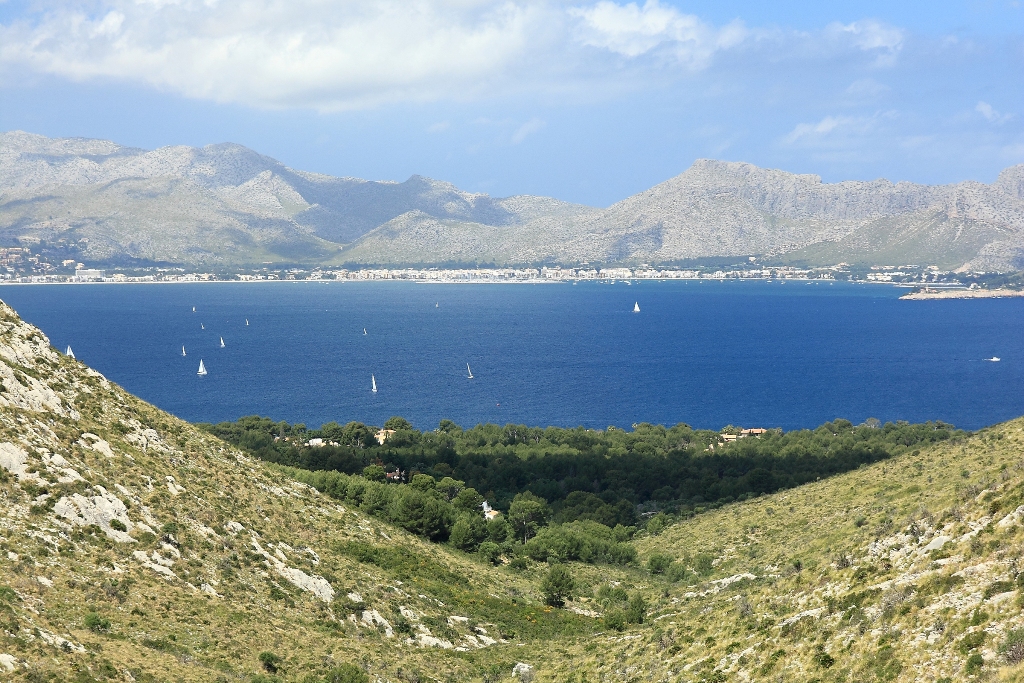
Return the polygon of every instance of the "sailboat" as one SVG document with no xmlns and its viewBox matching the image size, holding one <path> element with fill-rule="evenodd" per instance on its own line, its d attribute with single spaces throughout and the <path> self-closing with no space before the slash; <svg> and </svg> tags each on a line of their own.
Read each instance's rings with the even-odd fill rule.
<svg viewBox="0 0 1024 683">
<path fill-rule="evenodd" d="M 473 379 L 474 377 L 471 371 L 470 366 L 467 362 L 467 365 L 468 379 Z"/>
<path fill-rule="evenodd" d="M 372 391 L 373 393 L 377 393 L 377 388 L 374 375 L 372 374 L 371 373 Z"/>
<path fill-rule="evenodd" d="M 70 345 L 68 345 L 66 350 L 66 354 L 65 355 L 75 360 L 75 356 Z"/>
<path fill-rule="evenodd" d="M 220 337 L 220 346 L 221 348 L 225 348 L 225 344 L 223 338 L 224 337 Z"/>
<path fill-rule="evenodd" d="M 367 335 L 367 332 L 365 327 L 363 330 L 363 334 L 366 335 Z"/>
<path fill-rule="evenodd" d="M 182 356 L 184 357 L 187 355 L 186 352 L 185 346 L 183 344 L 182 349 Z"/>
<path fill-rule="evenodd" d="M 436 302 L 435 304 L 435 308 L 439 308 L 439 302 Z"/>
<path fill-rule="evenodd" d="M 205 330 L 205 327 L 203 323 L 201 323 L 201 329 L 204 330 Z"/>
<path fill-rule="evenodd" d="M 196 309 L 194 305 L 192 308 L 192 311 L 193 313 L 196 312 Z"/>
<path fill-rule="evenodd" d="M 635 313 L 636 313 L 640 312 L 640 308 L 637 301 L 635 303 L 633 311 Z"/>
<path fill-rule="evenodd" d="M 203 361 L 201 358 L 197 374 L 201 376 L 204 376 L 208 374 Z"/>
<path fill-rule="evenodd" d="M 249 322 L 248 319 L 245 319 L 245 322 L 246 326 L 249 326 Z"/>
</svg>

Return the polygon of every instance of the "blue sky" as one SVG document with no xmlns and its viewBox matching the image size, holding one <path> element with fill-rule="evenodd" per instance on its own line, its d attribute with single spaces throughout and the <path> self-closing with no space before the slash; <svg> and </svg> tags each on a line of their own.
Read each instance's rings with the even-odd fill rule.
<svg viewBox="0 0 1024 683">
<path fill-rule="evenodd" d="M 175 144 L 241 143 L 300 169 L 375 179 L 403 180 L 416 172 L 497 196 L 530 192 L 603 207 L 684 171 L 697 157 L 719 158 L 820 175 L 827 181 L 879 178 L 942 184 L 967 179 L 991 182 L 1005 166 L 1024 162 L 1024 3 L 1019 0 L 967 0 L 959 2 L 804 2 L 561 0 L 119 0 L 38 1 L 0 0 L 0 130 L 20 129 L 47 135 L 97 137 L 146 148 Z"/>
</svg>

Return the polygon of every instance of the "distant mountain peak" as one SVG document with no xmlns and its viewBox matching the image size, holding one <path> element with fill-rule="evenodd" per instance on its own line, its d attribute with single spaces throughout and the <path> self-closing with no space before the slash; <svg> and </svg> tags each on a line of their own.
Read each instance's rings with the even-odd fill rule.
<svg viewBox="0 0 1024 683">
<path fill-rule="evenodd" d="M 296 170 L 237 143 L 218 143 L 199 148 L 180 145 L 146 151 L 103 140 L 49 138 L 20 131 L 0 134 L 0 241 L 18 245 L 19 240 L 62 239 L 84 246 L 80 258 L 116 262 L 121 257 L 187 264 L 239 264 L 268 262 L 405 264 L 461 261 L 504 263 L 663 263 L 703 257 L 766 255 L 813 264 L 929 262 L 952 268 L 1003 270 L 1024 267 L 1024 165 L 1007 168 L 992 185 L 972 182 L 933 186 L 884 179 L 824 183 L 819 175 L 791 173 L 738 161 L 699 159 L 679 175 L 602 210 L 543 197 L 521 196 L 501 198 L 461 190 L 452 183 L 415 174 L 403 182 L 342 178 Z"/>
</svg>

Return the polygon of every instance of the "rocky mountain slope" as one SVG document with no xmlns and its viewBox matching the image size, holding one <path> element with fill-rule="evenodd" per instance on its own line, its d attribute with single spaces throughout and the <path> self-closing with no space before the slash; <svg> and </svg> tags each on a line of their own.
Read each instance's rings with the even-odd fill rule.
<svg viewBox="0 0 1024 683">
<path fill-rule="evenodd" d="M 268 263 L 402 265 L 451 263 L 670 263 L 695 258 L 758 255 L 782 262 L 828 265 L 840 262 L 897 265 L 911 263 L 980 270 L 1024 269 L 1024 165 L 1007 168 L 991 186 L 971 181 L 936 187 L 889 181 L 822 183 L 819 177 L 758 168 L 749 164 L 700 160 L 679 176 L 602 210 L 542 197 L 519 196 L 502 199 L 464 192 L 450 184 L 418 176 L 401 183 L 340 178 L 298 171 L 236 144 L 213 145 L 200 149 L 181 146 L 144 151 L 101 140 L 55 139 L 17 132 L 0 134 L 0 244 L 54 243 L 88 260 L 162 262 L 216 267 Z"/>
<path fill-rule="evenodd" d="M 781 262 L 829 265 L 841 262 L 896 265 L 912 263 L 981 270 L 1015 270 L 1024 267 L 1024 165 L 1006 169 L 992 186 L 971 181 L 942 187 L 885 181 L 822 184 L 820 177 L 763 169 L 744 163 L 699 160 L 683 174 L 603 210 L 566 219 L 534 220 L 504 231 L 419 215 L 404 215 L 362 237 L 346 253 L 347 260 L 400 263 L 419 253 L 421 261 L 454 259 L 477 253 L 479 261 L 512 262 L 668 263 L 705 257 L 757 255 Z"/>
<path fill-rule="evenodd" d="M 1024 573 L 1019 560 L 1024 542 L 1024 419 L 803 487 L 730 505 L 637 536 L 642 564 L 631 567 L 571 564 L 576 599 L 560 610 L 542 605 L 539 587 L 549 567 L 528 561 L 504 568 L 421 540 L 343 505 L 125 393 L 92 370 L 52 350 L 44 336 L 3 305 L 0 321 L 0 680 L 247 681 L 434 681 L 529 681 L 921 681 L 1018 680 L 1024 673 Z M 614 618 L 626 596 L 646 600 L 644 623 L 630 626 Z"/>
<path fill-rule="evenodd" d="M 167 147 L 152 151 L 124 147 L 105 140 L 53 139 L 21 132 L 0 134 L 0 242 L 63 241 L 78 248 L 84 259 L 117 261 L 126 259 L 198 265 L 256 264 L 266 262 L 319 263 L 337 255 L 342 245 L 395 218 L 412 212 L 436 218 L 493 226 L 515 225 L 542 216 L 572 216 L 590 209 L 547 198 L 521 196 L 498 200 L 485 195 L 466 193 L 450 184 L 415 175 L 403 183 L 375 182 L 296 171 L 275 160 L 233 143 L 203 147 Z"/>
</svg>

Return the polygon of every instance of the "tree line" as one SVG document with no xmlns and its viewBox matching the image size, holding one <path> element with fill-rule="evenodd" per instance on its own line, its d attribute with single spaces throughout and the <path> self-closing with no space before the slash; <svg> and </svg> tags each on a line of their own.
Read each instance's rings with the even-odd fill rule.
<svg viewBox="0 0 1024 683">
<path fill-rule="evenodd" d="M 669 427 L 643 423 L 628 431 L 611 427 L 601 430 L 482 424 L 466 430 L 446 419 L 434 430 L 421 432 L 401 417 L 392 418 L 381 429 L 360 423 L 326 423 L 319 430 L 251 415 L 235 422 L 199 425 L 204 429 L 266 461 L 288 467 L 292 476 L 421 536 L 496 560 L 500 557 L 630 563 L 636 556 L 629 539 L 646 518 L 659 511 L 684 516 L 712 507 L 795 486 L 876 462 L 928 444 L 966 435 L 943 422 L 879 424 L 875 419 L 858 426 L 846 420 L 830 421 L 813 430 L 771 431 L 741 439 L 742 430 L 729 426 L 720 432 L 694 429 L 684 423 Z M 486 522 L 480 507 L 485 500 L 505 515 Z"/>
</svg>

